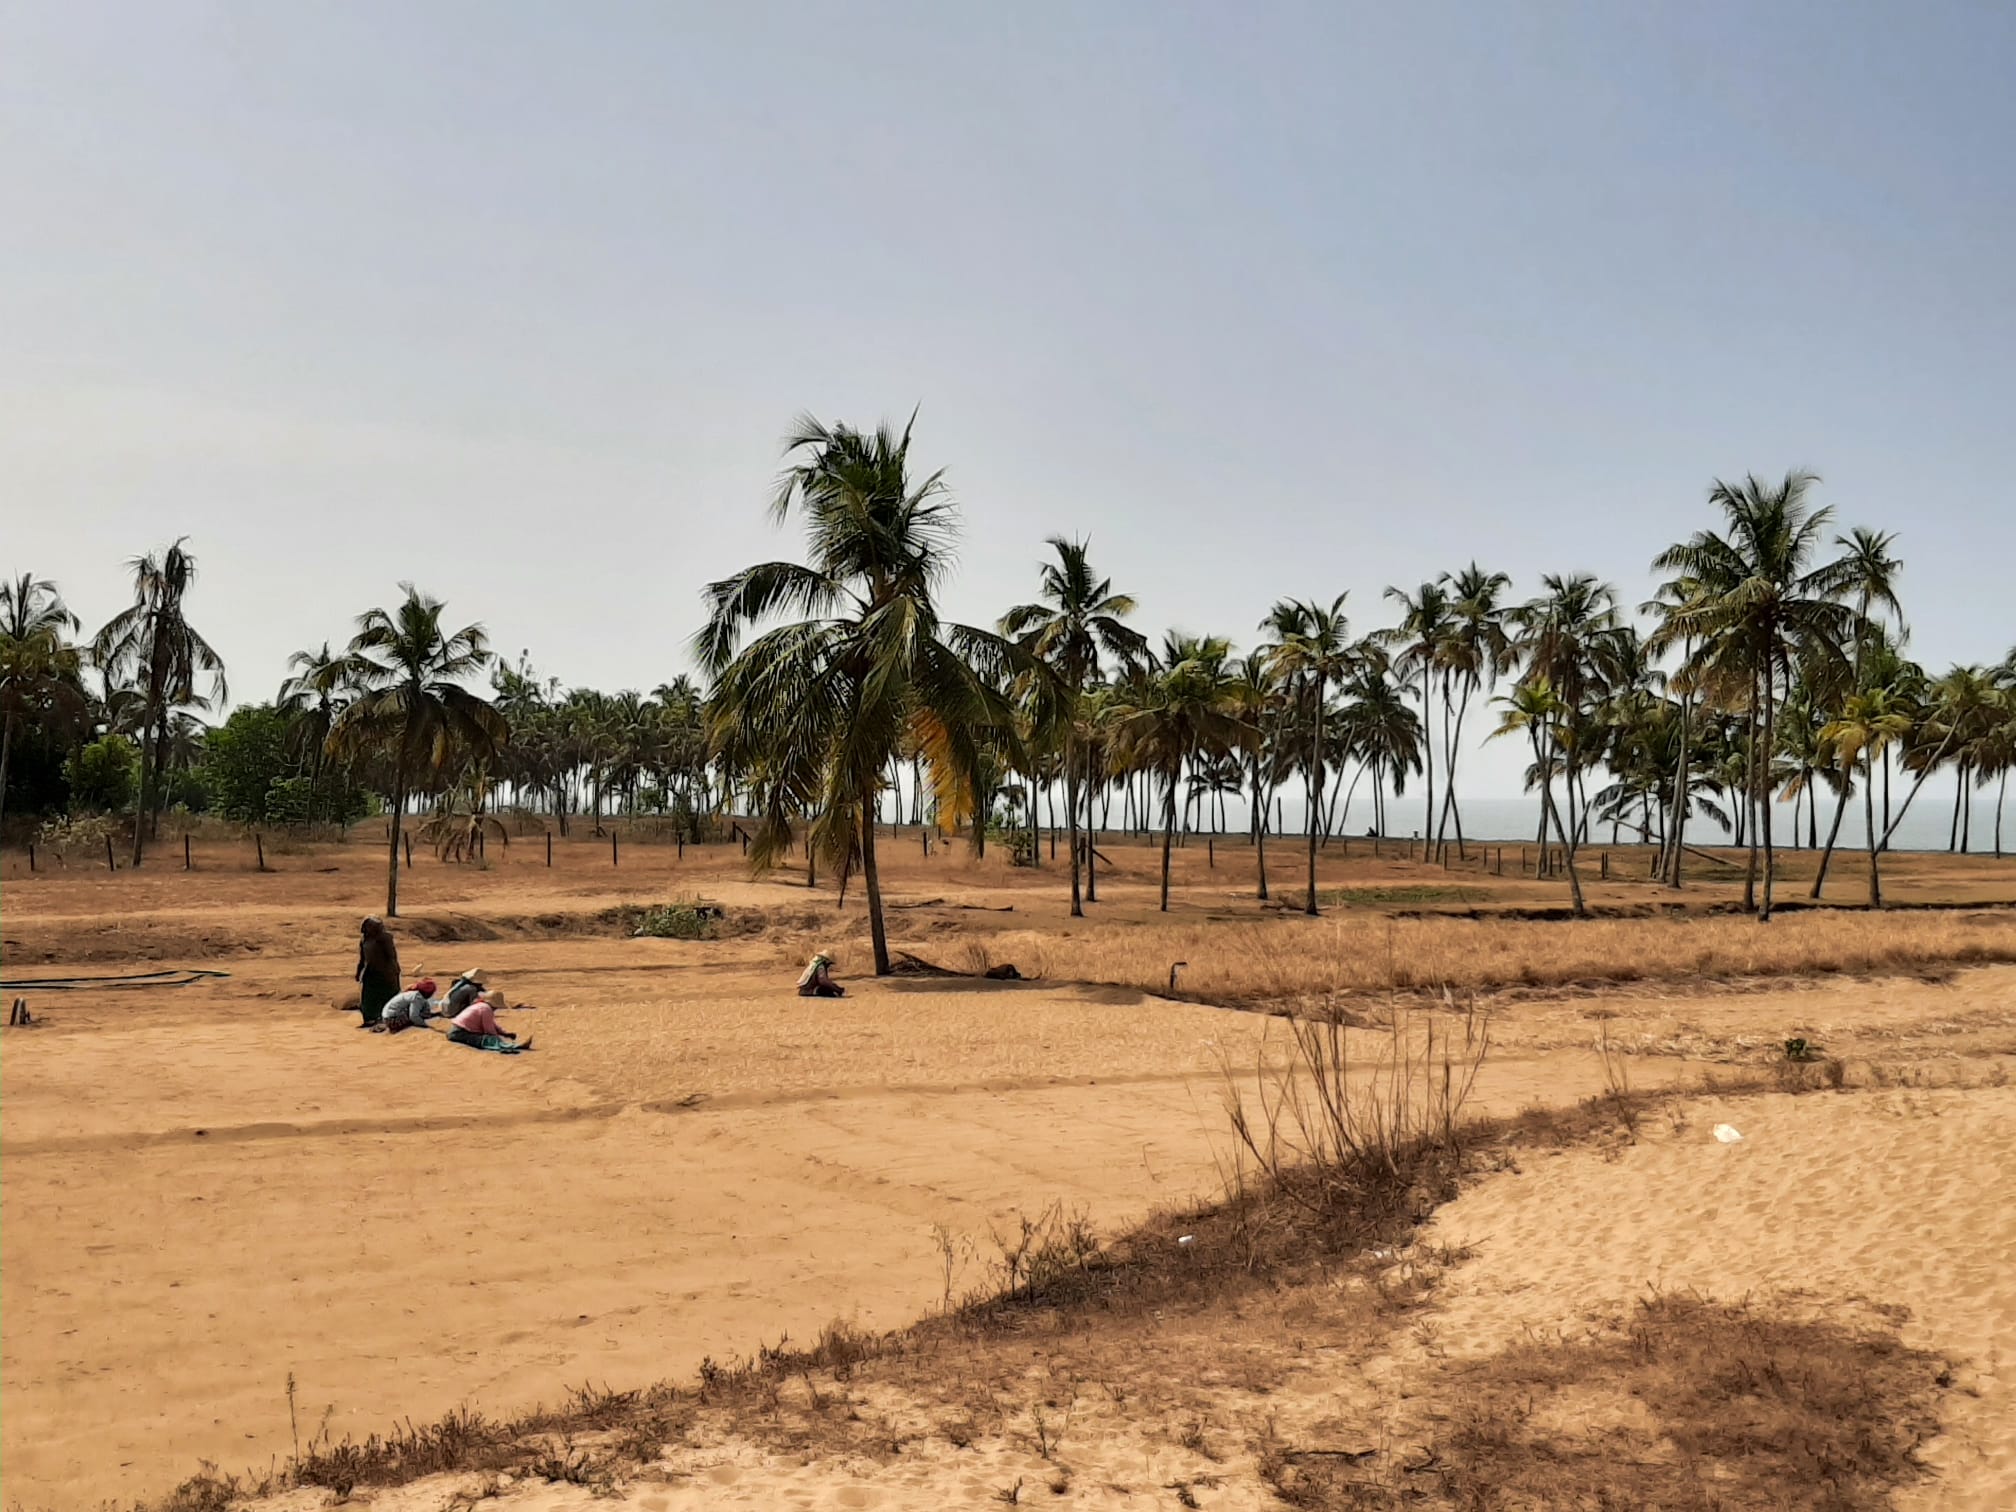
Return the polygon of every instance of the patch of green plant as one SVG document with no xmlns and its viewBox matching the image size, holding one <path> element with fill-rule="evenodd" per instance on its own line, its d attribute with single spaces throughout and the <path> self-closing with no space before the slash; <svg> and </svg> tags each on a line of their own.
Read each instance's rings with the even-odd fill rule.
<svg viewBox="0 0 2016 1512">
<path fill-rule="evenodd" d="M 1368 906 L 1479 901 L 1483 895 L 1478 890 L 1457 886 L 1417 884 L 1406 885 L 1346 887 L 1318 890 L 1319 904 L 1333 906 Z"/>
<path fill-rule="evenodd" d="M 722 913 L 718 906 L 689 901 L 653 905 L 644 909 L 639 917 L 634 930 L 634 936 L 691 940 L 713 939 L 715 923 Z"/>
<path fill-rule="evenodd" d="M 1818 1060 L 1822 1048 L 1799 1036 L 1783 1041 L 1785 1057 L 1788 1061 L 1805 1063 Z"/>
</svg>

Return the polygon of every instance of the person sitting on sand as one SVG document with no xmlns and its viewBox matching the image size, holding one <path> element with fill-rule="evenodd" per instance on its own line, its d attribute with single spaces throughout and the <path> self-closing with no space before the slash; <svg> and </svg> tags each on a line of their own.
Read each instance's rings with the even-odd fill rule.
<svg viewBox="0 0 2016 1512">
<path fill-rule="evenodd" d="M 359 1003 L 362 1019 L 360 1027 L 368 1029 L 378 1025 L 386 1002 L 399 992 L 400 970 L 395 939 L 377 916 L 362 919 L 358 961 L 354 976 L 360 987 Z"/>
<path fill-rule="evenodd" d="M 530 1036 L 520 1045 L 513 1033 L 502 1028 L 496 1017 L 496 1008 L 502 1005 L 500 994 L 494 1002 L 492 993 L 480 993 L 471 1003 L 452 1018 L 447 1038 L 456 1043 L 484 1050 L 512 1053 L 533 1048 Z"/>
<path fill-rule="evenodd" d="M 407 1028 L 423 1026 L 428 1018 L 436 1017 L 433 999 L 437 984 L 430 978 L 423 978 L 410 989 L 397 994 L 385 1003 L 378 1028 L 395 1035 Z"/>
<path fill-rule="evenodd" d="M 844 996 L 845 990 L 831 976 L 832 958 L 822 953 L 815 954 L 797 983 L 798 996 L 805 997 L 837 998 Z"/>
<path fill-rule="evenodd" d="M 479 969 L 471 969 L 465 972 L 451 983 L 444 1000 L 444 1011 L 451 1016 L 457 1014 L 470 1005 L 485 988 L 484 973 Z"/>
</svg>

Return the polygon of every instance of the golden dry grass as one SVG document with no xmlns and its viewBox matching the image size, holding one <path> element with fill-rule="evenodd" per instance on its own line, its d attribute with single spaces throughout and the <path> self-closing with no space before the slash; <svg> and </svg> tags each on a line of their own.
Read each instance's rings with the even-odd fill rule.
<svg viewBox="0 0 2016 1512">
<path fill-rule="evenodd" d="M 1176 979 L 1179 992 L 1215 1001 L 1289 1005 L 1336 995 L 1449 989 L 1461 993 L 1521 986 L 1839 973 L 1891 973 L 2016 960 L 2016 918 L 2002 912 L 1897 912 L 1877 918 L 1855 913 L 1785 914 L 1766 926 L 1743 916 L 1601 919 L 1562 921 L 1371 914 L 1354 910 L 1320 918 L 1280 917 L 1245 923 L 1185 920 L 1073 931 L 1010 931 L 988 941 L 994 958 L 1055 977 L 1167 991 L 1172 963 L 1186 963 Z"/>
</svg>

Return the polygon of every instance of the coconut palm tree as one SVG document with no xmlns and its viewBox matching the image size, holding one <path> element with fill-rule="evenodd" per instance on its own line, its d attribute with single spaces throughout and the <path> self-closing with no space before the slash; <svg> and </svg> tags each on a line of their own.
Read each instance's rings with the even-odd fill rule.
<svg viewBox="0 0 2016 1512">
<path fill-rule="evenodd" d="M 1895 538 L 1891 533 L 1856 527 L 1834 543 L 1843 550 L 1840 566 L 1847 591 L 1854 599 L 1856 610 L 1853 632 L 1853 659 L 1850 695 L 1868 690 L 1864 678 L 1869 665 L 1874 611 L 1881 610 L 1895 616 L 1898 639 L 1909 636 L 1896 586 L 1903 564 L 1892 552 Z M 1844 766 L 1837 804 L 1810 896 L 1820 899 L 1849 795 L 1853 789 L 1853 770 Z M 1865 789 L 1873 785 L 1873 752 L 1864 746 L 1862 780 Z M 1874 846 L 1874 803 L 1865 805 L 1865 817 L 1870 825 L 1867 843 Z"/>
<path fill-rule="evenodd" d="M 509 738 L 508 722 L 490 701 L 463 685 L 494 660 L 480 623 L 449 632 L 442 627 L 445 604 L 402 582 L 403 599 L 394 609 L 372 608 L 361 615 L 346 657 L 355 697 L 335 716 L 329 741 L 333 751 L 352 759 L 382 758 L 392 776 L 386 916 L 397 916 L 400 842 L 407 800 L 416 783 L 436 785 L 453 779 L 458 761 L 487 762 Z"/>
<path fill-rule="evenodd" d="M 1735 485 L 1716 480 L 1709 500 L 1724 512 L 1727 534 L 1703 530 L 1655 558 L 1654 569 L 1676 571 L 1700 584 L 1697 597 L 1673 614 L 1673 628 L 1695 641 L 1697 659 L 1727 678 L 1740 676 L 1745 683 L 1752 777 L 1747 791 L 1756 813 L 1750 869 L 1746 875 L 1746 904 L 1753 903 L 1759 844 L 1762 852 L 1762 922 L 1771 916 L 1774 861 L 1769 776 L 1781 686 L 1789 693 L 1796 664 L 1842 663 L 1854 616 L 1842 601 L 1852 587 L 1841 562 L 1816 560 L 1832 512 L 1807 500 L 1818 476 L 1795 470 L 1773 485 L 1750 475 Z"/>
<path fill-rule="evenodd" d="M 1285 600 L 1277 604 L 1262 626 L 1279 636 L 1270 654 L 1282 676 L 1298 691 L 1300 703 L 1306 712 L 1308 745 L 1303 758 L 1308 805 L 1307 836 L 1307 890 L 1303 912 L 1315 917 L 1318 912 L 1317 856 L 1320 839 L 1318 818 L 1322 815 L 1326 756 L 1324 725 L 1331 685 L 1341 680 L 1353 665 L 1353 648 L 1343 607 L 1347 594 L 1339 593 L 1327 607 L 1316 601 Z"/>
<path fill-rule="evenodd" d="M 160 552 L 131 559 L 135 602 L 107 623 L 97 634 L 93 653 L 109 679 L 130 677 L 140 689 L 143 697 L 140 737 L 141 766 L 131 863 L 141 865 L 148 818 L 164 807 L 165 783 L 161 780 L 169 745 L 171 712 L 182 708 L 211 706 L 228 696 L 222 659 L 185 617 L 184 602 L 197 577 L 196 559 L 184 549 L 184 536 Z M 208 677 L 211 686 L 206 697 L 197 693 L 197 678 Z"/>
<path fill-rule="evenodd" d="M 1232 678 L 1225 668 L 1230 646 L 1223 639 L 1173 639 L 1167 650 L 1186 653 L 1173 659 L 1166 654 L 1161 666 L 1141 680 L 1132 700 L 1116 709 L 1115 739 L 1134 760 L 1160 778 L 1164 791 L 1160 910 L 1168 912 L 1172 848 L 1177 821 L 1178 795 L 1185 766 L 1200 754 L 1240 750 L 1258 733 L 1240 717 Z"/>
<path fill-rule="evenodd" d="M 771 505 L 780 524 L 796 510 L 805 522 L 811 561 L 762 563 L 708 586 L 709 621 L 694 639 L 696 655 L 713 680 L 710 739 L 713 752 L 749 776 L 762 797 L 751 861 L 769 866 L 791 840 L 788 812 L 816 814 L 808 841 L 843 875 L 858 859 L 867 893 L 876 974 L 890 970 L 874 835 L 876 798 L 907 733 L 923 754 L 942 814 L 958 822 L 978 784 L 983 734 L 1012 728 L 1012 710 L 983 671 L 1025 669 L 1030 659 L 1011 642 L 973 628 L 941 623 L 934 596 L 948 569 L 957 532 L 956 508 L 938 472 L 915 484 L 909 474 L 910 427 L 862 432 L 806 415 L 785 442 L 786 465 Z M 767 630 L 743 646 L 742 637 L 754 626 L 787 614 L 805 616 Z"/>
<path fill-rule="evenodd" d="M 73 720 L 85 709 L 81 652 L 65 638 L 80 627 L 77 617 L 66 607 L 55 584 L 23 573 L 12 581 L 0 582 L 0 820 L 4 820 L 4 806 L 10 754 L 17 726 L 26 721 L 45 724 Z"/>
<path fill-rule="evenodd" d="M 1392 677 L 1384 649 L 1369 636 L 1354 648 L 1354 664 L 1345 684 L 1345 699 L 1337 719 L 1343 749 L 1356 758 L 1373 781 L 1375 834 L 1383 835 L 1387 828 L 1384 797 L 1389 788 L 1396 798 L 1403 796 L 1408 776 L 1424 770 L 1426 735 L 1419 715 L 1406 705 L 1404 689 Z"/>
<path fill-rule="evenodd" d="M 1468 706 L 1479 691 L 1494 692 L 1498 677 L 1513 667 L 1512 645 L 1502 598 L 1512 582 L 1505 572 L 1486 572 L 1474 560 L 1467 568 L 1439 579 L 1451 595 L 1450 622 L 1440 658 L 1446 679 L 1454 677 L 1458 690 L 1454 719 L 1445 752 L 1444 799 L 1434 838 L 1436 853 L 1441 854 L 1448 828 L 1453 823 L 1460 855 L 1465 854 L 1461 817 L 1456 795 L 1456 769 Z"/>
<path fill-rule="evenodd" d="M 1572 711 L 1558 698 L 1546 676 L 1542 674 L 1523 677 L 1511 693 L 1498 700 L 1506 711 L 1492 738 L 1523 732 L 1529 739 L 1539 773 L 1544 819 L 1562 843 L 1570 885 L 1573 910 L 1577 917 L 1586 917 L 1587 912 L 1580 884 L 1575 852 L 1553 797 L 1551 770 L 1564 746 L 1553 731 Z"/>
<path fill-rule="evenodd" d="M 1053 536 L 1047 542 L 1058 559 L 1043 566 L 1038 601 L 1010 608 L 998 627 L 1048 671 L 1054 692 L 1055 716 L 1063 734 L 1063 765 L 1071 859 L 1071 916 L 1082 917 L 1079 803 L 1091 797 L 1085 760 L 1085 740 L 1081 725 L 1086 689 L 1099 677 L 1103 653 L 1123 666 L 1147 656 L 1147 640 L 1122 622 L 1136 607 L 1132 597 L 1112 592 L 1111 578 L 1099 578 L 1089 563 L 1087 543 Z"/>
<path fill-rule="evenodd" d="M 1618 676 L 1620 658 L 1625 654 L 1615 588 L 1588 574 L 1548 575 L 1542 576 L 1543 595 L 1508 612 L 1508 620 L 1518 631 L 1513 650 L 1523 662 L 1522 679 L 1546 682 L 1551 701 L 1536 731 L 1550 746 L 1537 771 L 1544 784 L 1559 770 L 1563 778 L 1567 815 L 1562 844 L 1570 852 L 1578 845 L 1583 825 L 1577 809 L 1580 780 L 1601 748 L 1601 730 L 1595 708 Z"/>
<path fill-rule="evenodd" d="M 336 719 L 349 693 L 352 668 L 347 657 L 333 653 L 327 640 L 316 650 L 296 650 L 288 660 L 289 676 L 283 681 L 276 699 L 276 709 L 288 719 L 288 741 L 296 757 L 305 755 L 310 763 L 310 815 L 319 814 L 326 752 Z"/>
<path fill-rule="evenodd" d="M 1452 596 L 1444 580 L 1422 584 L 1413 594 L 1389 585 L 1384 595 L 1403 606 L 1401 624 L 1381 635 L 1385 643 L 1399 650 L 1394 665 L 1403 678 L 1415 678 L 1421 704 L 1421 721 L 1424 732 L 1432 732 L 1432 696 L 1439 683 L 1443 706 L 1443 743 L 1446 756 L 1450 737 L 1449 653 L 1458 628 Z M 1434 743 L 1431 735 L 1424 747 L 1425 767 L 1425 810 L 1422 834 L 1425 845 L 1433 845 L 1436 821 Z"/>
<path fill-rule="evenodd" d="M 1835 754 L 1843 773 L 1852 772 L 1859 759 L 1866 775 L 1875 756 L 1909 737 L 1914 723 L 1911 711 L 1888 689 L 1879 687 L 1851 693 L 1838 713 L 1820 732 L 1822 741 Z M 1865 777 L 1863 788 L 1870 872 L 1870 907 L 1882 908 L 1878 843 L 1874 812 L 1874 784 Z"/>
<path fill-rule="evenodd" d="M 1273 795 L 1293 767 L 1292 711 L 1284 694 L 1285 679 L 1277 660 L 1265 651 L 1249 653 L 1235 664 L 1229 693 L 1241 721 L 1255 730 L 1257 736 L 1246 745 L 1245 779 L 1250 795 L 1250 828 L 1256 851 L 1258 900 L 1270 898 L 1265 847 Z"/>
</svg>

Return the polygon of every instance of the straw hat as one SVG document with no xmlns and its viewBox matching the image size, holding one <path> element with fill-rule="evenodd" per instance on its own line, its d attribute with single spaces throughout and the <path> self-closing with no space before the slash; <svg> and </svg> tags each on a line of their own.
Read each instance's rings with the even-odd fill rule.
<svg viewBox="0 0 2016 1512">
<path fill-rule="evenodd" d="M 481 969 L 472 968 L 462 973 L 462 979 L 480 987 L 485 985 L 484 974 Z"/>
</svg>

